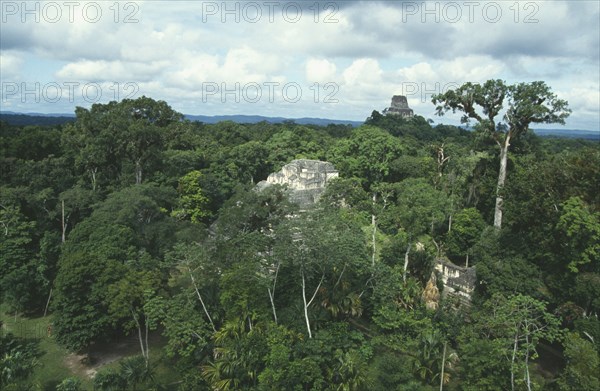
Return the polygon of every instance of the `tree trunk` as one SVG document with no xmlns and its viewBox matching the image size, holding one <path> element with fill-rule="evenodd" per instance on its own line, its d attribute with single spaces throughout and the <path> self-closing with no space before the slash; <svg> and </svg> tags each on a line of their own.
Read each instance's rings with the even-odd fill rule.
<svg viewBox="0 0 600 391">
<path fill-rule="evenodd" d="M 145 337 L 146 361 L 146 367 L 148 367 L 149 361 L 149 349 L 148 336 L 149 332 L 148 319 L 146 315 L 145 318 Z"/>
<path fill-rule="evenodd" d="M 500 147 L 500 166 L 498 180 L 497 184 L 496 199 L 494 218 L 494 228 L 500 229 L 502 224 L 503 210 L 503 198 L 504 188 L 507 172 L 507 167 L 508 151 L 510 144 L 510 131 L 506 136 L 506 137 L 503 143 Z"/>
<path fill-rule="evenodd" d="M 212 319 L 206 307 L 201 295 L 199 291 L 192 272 L 190 268 L 188 266 L 188 271 L 195 291 L 205 313 L 212 327 L 213 331 L 217 332 L 216 331 L 216 329 Z"/>
<path fill-rule="evenodd" d="M 531 391 L 531 385 L 529 369 L 529 339 L 527 334 L 526 337 L 526 347 L 525 366 L 525 374 L 527 387 L 528 391 Z"/>
<path fill-rule="evenodd" d="M 466 262 L 465 267 L 468 268 L 469 266 L 469 254 L 467 251 L 466 258 Z"/>
<path fill-rule="evenodd" d="M 408 268 L 409 260 L 409 255 L 411 247 L 411 245 L 409 242 L 405 255 L 404 262 L 403 281 L 404 282 L 406 282 L 407 268 Z"/>
<path fill-rule="evenodd" d="M 376 265 L 375 264 L 376 250 L 376 229 L 377 231 L 376 222 L 376 218 L 373 210 L 372 214 L 372 266 Z M 374 209 L 375 208 L 376 200 L 376 193 L 374 193 L 373 196 L 372 200 L 373 204 L 373 209 Z"/>
<path fill-rule="evenodd" d="M 303 296 L 304 312 L 305 319 L 307 330 L 308 330 L 309 338 L 312 338 L 312 334 L 310 325 L 310 321 L 308 315 L 308 307 L 306 299 L 306 287 L 304 274 L 303 272 L 301 273 L 302 277 L 302 292 Z"/>
<path fill-rule="evenodd" d="M 146 361 L 148 360 L 144 346 L 141 327 L 139 320 L 133 309 L 131 311 L 130 309 L 133 318 L 136 324 L 138 333 L 138 337 L 142 355 Z"/>
<path fill-rule="evenodd" d="M 311 329 L 310 322 L 308 314 L 308 308 L 312 303 L 315 298 L 322 283 L 325 275 L 322 276 L 320 281 L 314 292 L 313 296 L 311 298 L 307 303 L 306 296 L 306 287 L 305 278 L 303 270 L 301 271 L 302 285 L 302 291 L 304 307 L 304 312 L 305 320 L 309 336 L 309 338 L 312 338 L 312 334 Z"/>
<path fill-rule="evenodd" d="M 61 205 L 61 215 L 62 231 L 62 235 L 61 239 L 63 244 L 65 243 L 66 223 L 65 225 L 65 204 L 64 200 L 62 200 Z"/>
<path fill-rule="evenodd" d="M 87 170 L 90 172 L 91 178 L 92 189 L 95 193 L 96 189 L 96 178 L 97 168 Z"/>
<path fill-rule="evenodd" d="M 268 292 L 272 308 L 275 324 L 278 324 L 278 320 L 274 300 L 276 286 L 278 273 L 281 263 L 278 263 L 276 269 L 273 285 L 272 290 L 272 292 L 270 287 L 268 288 Z"/>
<path fill-rule="evenodd" d="M 47 312 L 52 295 L 53 291 L 53 290 L 51 287 L 48 297 L 47 302 L 45 308 L 43 317 L 46 317 Z"/>
<path fill-rule="evenodd" d="M 444 342 L 443 354 L 441 370 L 440 381 L 440 391 L 443 391 L 444 377 L 445 362 L 446 358 L 446 354 L 447 342 Z"/>
<path fill-rule="evenodd" d="M 452 228 L 452 214 L 449 215 L 448 228 L 448 233 L 450 233 Z"/>
<path fill-rule="evenodd" d="M 513 391 L 515 390 L 514 377 L 514 368 L 518 343 L 518 333 L 516 333 L 514 339 L 514 345 L 511 362 L 511 390 Z"/>
<path fill-rule="evenodd" d="M 138 185 L 142 183 L 142 176 L 143 172 L 140 160 L 136 161 L 135 173 L 136 181 L 136 185 Z"/>
</svg>

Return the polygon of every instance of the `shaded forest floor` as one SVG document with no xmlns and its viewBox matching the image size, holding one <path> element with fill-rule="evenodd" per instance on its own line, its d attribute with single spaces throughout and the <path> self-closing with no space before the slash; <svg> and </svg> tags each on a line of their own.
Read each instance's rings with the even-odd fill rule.
<svg viewBox="0 0 600 391">
<path fill-rule="evenodd" d="M 83 389 L 92 390 L 92 379 L 98 371 L 110 368 L 118 368 L 118 362 L 123 358 L 139 354 L 140 350 L 137 338 L 133 335 L 124 337 L 117 341 L 108 344 L 92 346 L 88 351 L 79 354 L 71 352 L 56 343 L 51 326 L 54 318 L 51 314 L 45 317 L 41 316 L 26 317 L 22 316 L 15 316 L 6 312 L 6 308 L 3 305 L 0 309 L 0 319 L 2 326 L 0 331 L 3 335 L 10 333 L 16 336 L 37 342 L 40 353 L 37 365 L 30 379 L 32 383 L 39 385 L 42 390 L 55 390 L 56 386 L 65 378 L 75 376 L 82 380 Z M 163 356 L 162 347 L 165 343 L 157 332 L 150 335 L 150 345 L 151 357 L 157 359 Z M 157 369 L 158 380 L 165 381 L 171 381 L 177 377 L 166 363 L 161 363 Z"/>
</svg>

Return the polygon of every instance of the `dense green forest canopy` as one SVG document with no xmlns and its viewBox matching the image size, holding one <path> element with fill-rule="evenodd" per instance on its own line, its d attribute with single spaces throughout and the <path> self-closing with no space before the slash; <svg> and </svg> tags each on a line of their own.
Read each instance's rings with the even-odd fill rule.
<svg viewBox="0 0 600 391">
<path fill-rule="evenodd" d="M 121 360 L 118 367 L 101 370 L 91 381 L 95 390 L 149 389 L 210 390 L 598 390 L 600 367 L 600 146 L 585 140 L 541 139 L 522 127 L 515 131 L 506 163 L 509 175 L 502 187 L 503 225 L 494 227 L 499 167 L 503 157 L 492 133 L 505 130 L 480 126 L 473 133 L 451 125 L 433 125 L 423 117 L 402 118 L 374 111 L 363 126 L 276 124 L 203 123 L 187 121 L 166 103 L 145 97 L 77 109 L 75 122 L 52 127 L 0 125 L 2 172 L 0 195 L 0 289 L 3 311 L 16 317 L 52 317 L 54 341 L 75 352 L 86 352 L 129 335 L 136 339 L 139 355 Z M 299 158 L 329 161 L 340 171 L 316 206 L 304 212 L 288 200 L 285 187 L 273 186 L 258 192 L 254 185 L 289 162 Z M 35 341 L 3 333 L 0 366 L 2 389 L 34 389 L 30 374 L 37 370 Z M 430 279 L 437 259 L 477 269 L 477 283 L 469 306 L 443 294 L 443 282 Z M 157 361 L 165 365 L 177 381 L 165 384 L 155 372 Z M 79 378 L 69 377 L 55 389 L 74 390 L 85 387 Z M 426 305 L 424 291 L 431 292 L 436 305 Z M 153 344 L 153 336 L 161 336 L 162 344 Z"/>
</svg>

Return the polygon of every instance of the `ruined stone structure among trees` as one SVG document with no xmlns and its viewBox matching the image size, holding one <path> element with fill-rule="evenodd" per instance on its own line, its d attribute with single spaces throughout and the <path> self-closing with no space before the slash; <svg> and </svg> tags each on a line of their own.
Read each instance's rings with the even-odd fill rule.
<svg viewBox="0 0 600 391">
<path fill-rule="evenodd" d="M 257 187 L 261 190 L 273 184 L 287 185 L 290 192 L 290 200 L 297 203 L 302 207 L 308 206 L 317 202 L 324 191 L 328 181 L 338 177 L 338 172 L 335 168 L 332 163 L 317 160 L 299 159 L 286 164 L 279 172 L 271 173 L 266 180 L 258 183 Z"/>
<path fill-rule="evenodd" d="M 387 115 L 397 115 L 408 118 L 412 117 L 414 114 L 413 110 L 409 108 L 406 96 L 399 95 L 395 95 L 392 97 L 391 106 L 388 108 L 384 109 L 383 113 Z"/>
<path fill-rule="evenodd" d="M 439 274 L 441 280 L 444 286 L 443 297 L 451 296 L 457 298 L 462 302 L 467 304 L 470 303 L 473 292 L 475 288 L 476 278 L 476 272 L 474 267 L 462 267 L 442 259 L 437 259 L 435 263 L 435 269 Z"/>
</svg>

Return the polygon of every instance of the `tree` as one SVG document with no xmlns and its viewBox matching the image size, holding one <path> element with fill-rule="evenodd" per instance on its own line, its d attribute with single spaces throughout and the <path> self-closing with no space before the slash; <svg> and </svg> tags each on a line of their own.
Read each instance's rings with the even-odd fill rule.
<svg viewBox="0 0 600 391">
<path fill-rule="evenodd" d="M 266 145 L 257 141 L 251 141 L 231 148 L 228 159 L 237 169 L 236 177 L 240 183 L 248 183 L 253 184 L 266 178 L 273 168 L 268 160 L 269 150 Z"/>
<path fill-rule="evenodd" d="M 73 377 L 69 377 L 65 379 L 62 382 L 56 386 L 56 390 L 59 391 L 78 391 L 82 390 L 81 381 L 79 378 Z"/>
<path fill-rule="evenodd" d="M 167 253 L 166 257 L 167 261 L 171 264 L 174 270 L 172 274 L 174 276 L 180 275 L 187 280 L 189 278 L 190 290 L 201 305 L 203 312 L 213 331 L 217 331 L 210 310 L 209 303 L 202 291 L 209 289 L 213 289 L 217 283 L 218 275 L 218 267 L 211 258 L 211 254 L 203 247 L 197 244 L 189 244 L 179 243 L 174 246 L 173 250 Z"/>
<path fill-rule="evenodd" d="M 202 309 L 198 308 L 196 293 L 183 291 L 171 297 L 155 296 L 150 298 L 144 305 L 144 312 L 148 315 L 147 319 L 154 328 L 159 323 L 163 328 L 163 334 L 167 339 L 167 344 L 165 348 L 167 357 L 174 358 L 187 358 L 200 356 L 202 351 L 209 345 L 211 333 L 215 330 L 204 320 L 205 316 Z"/>
<path fill-rule="evenodd" d="M 3 389 L 16 386 L 26 380 L 33 372 L 35 368 L 39 363 L 37 358 L 41 355 L 36 342 L 30 341 L 17 337 L 10 333 L 4 334 L 3 332 L 0 336 L 0 385 Z M 4 326 L 0 322 L 0 327 Z"/>
<path fill-rule="evenodd" d="M 316 211 L 301 215 L 289 221 L 276 234 L 278 238 L 274 250 L 275 256 L 281 259 L 290 266 L 290 271 L 296 275 L 291 277 L 301 289 L 302 308 L 307 331 L 309 338 L 313 336 L 311 324 L 310 309 L 320 293 L 325 296 L 329 293 L 329 298 L 334 298 L 333 292 L 341 292 L 345 284 L 351 284 L 352 279 L 365 274 L 367 268 L 364 238 L 363 233 L 357 225 L 343 219 L 336 213 Z M 342 310 L 350 314 L 359 315 L 360 299 L 348 301 L 349 306 Z M 348 297 L 348 293 L 336 297 L 340 299 Z M 353 289 L 362 288 L 361 284 Z"/>
<path fill-rule="evenodd" d="M 113 330 L 114 323 L 109 314 L 105 298 L 109 284 L 113 281 L 117 281 L 126 270 L 124 266 L 112 260 L 105 259 L 100 255 L 87 254 L 80 252 L 64 254 L 59 262 L 59 270 L 55 283 L 55 298 L 52 303 L 52 307 L 55 311 L 54 328 L 56 339 L 59 343 L 73 350 L 78 351 L 88 346 L 95 341 L 101 340 L 109 335 Z"/>
<path fill-rule="evenodd" d="M 473 247 L 479 239 L 485 227 L 485 223 L 480 213 L 474 208 L 466 208 L 455 214 L 451 231 L 447 233 L 447 241 L 446 243 L 450 256 L 457 257 L 465 256 L 465 263 L 468 268 L 469 256 Z"/>
<path fill-rule="evenodd" d="M 136 391 L 138 386 L 142 385 L 154 380 L 153 368 L 149 366 L 145 357 L 141 356 L 132 356 L 122 359 L 119 363 L 119 372 L 121 377 L 130 390 Z"/>
<path fill-rule="evenodd" d="M 449 110 L 464 112 L 460 122 L 467 123 L 472 119 L 477 121 L 477 130 L 491 137 L 500 149 L 500 165 L 496 190 L 496 202 L 494 216 L 494 226 L 499 229 L 502 225 L 502 219 L 504 196 L 504 187 L 506 179 L 509 147 L 512 139 L 516 139 L 528 131 L 531 124 L 544 123 L 558 123 L 563 124 L 570 113 L 567 102 L 558 98 L 543 81 L 510 85 L 501 80 L 489 80 L 482 85 L 469 82 L 456 89 L 432 96 L 432 101 L 436 106 L 437 115 L 442 115 Z M 504 122 L 496 123 L 496 118 L 504 109 L 505 99 L 507 107 L 502 117 Z"/>
<path fill-rule="evenodd" d="M 571 272 L 578 272 L 586 269 L 600 274 L 600 213 L 592 213 L 579 197 L 572 197 L 562 204 L 563 211 L 559 219 L 557 227 L 561 234 L 566 252 L 565 254 L 569 261 L 568 267 Z"/>
<path fill-rule="evenodd" d="M 193 223 L 199 223 L 209 215 L 207 208 L 208 200 L 201 188 L 200 181 L 202 175 L 200 171 L 195 170 L 190 172 L 181 178 L 179 181 L 178 191 L 180 195 L 178 208 L 172 211 L 171 215 L 176 218 L 181 220 L 184 219 L 189 220 Z"/>
<path fill-rule="evenodd" d="M 149 184 L 130 187 L 114 193 L 96 207 L 92 215 L 77 225 L 71 232 L 69 240 L 64 246 L 59 263 L 59 268 L 55 282 L 55 299 L 52 306 L 56 310 L 55 327 L 58 341 L 70 348 L 78 350 L 99 339 L 108 337 L 113 329 L 130 326 L 129 319 L 139 314 L 144 302 L 142 293 L 148 286 L 157 292 L 165 283 L 161 266 L 158 261 L 163 255 L 173 239 L 174 231 L 171 220 L 166 216 L 163 205 L 168 205 L 172 195 L 169 191 Z M 139 326 L 146 327 L 141 321 Z"/>
<path fill-rule="evenodd" d="M 7 204 L 0 206 L 0 251 L 1 255 L 0 260 L 0 292 L 5 302 L 17 313 L 35 308 L 35 304 L 42 302 L 45 280 L 42 273 L 43 267 L 36 257 L 34 244 L 32 239 L 35 223 L 27 220 L 18 207 Z"/>
<path fill-rule="evenodd" d="M 511 389 L 515 390 L 518 380 L 515 375 L 522 370 L 523 376 L 523 382 L 528 391 L 532 390 L 533 385 L 529 370 L 530 360 L 537 357 L 536 347 L 541 339 L 551 342 L 561 337 L 560 322 L 556 317 L 546 311 L 546 304 L 531 297 L 519 294 L 509 297 L 497 294 L 484 304 L 484 311 L 479 319 L 478 329 L 489 339 L 497 339 L 504 355 L 510 362 L 510 381 Z"/>
<path fill-rule="evenodd" d="M 132 328 L 136 329 L 142 357 L 146 360 L 146 365 L 149 364 L 150 356 L 148 338 L 150 322 L 147 312 L 145 310 L 145 305 L 155 293 L 156 289 L 161 286 L 160 275 L 154 271 L 132 270 L 128 270 L 122 278 L 108 287 L 107 297 L 109 314 L 114 318 L 114 322 L 123 322 L 123 319 L 130 319 L 121 327 L 127 332 Z"/>
<path fill-rule="evenodd" d="M 330 158 L 340 172 L 343 177 L 356 177 L 361 181 L 365 190 L 370 191 L 372 199 L 371 225 L 372 229 L 372 266 L 375 262 L 376 246 L 377 219 L 375 212 L 377 200 L 379 192 L 373 187 L 389 175 L 391 162 L 400 156 L 404 149 L 398 138 L 394 137 L 385 130 L 372 126 L 365 125 L 353 131 L 351 138 L 341 140 L 334 146 Z"/>
<path fill-rule="evenodd" d="M 389 164 L 395 159 L 400 156 L 404 149 L 399 139 L 392 136 L 385 130 L 371 126 L 363 126 L 354 130 L 350 138 L 341 140 L 336 144 L 332 150 L 330 159 L 339 171 L 342 177 L 356 177 L 363 181 L 364 189 L 369 189 L 372 183 L 376 183 L 384 179 L 389 174 Z"/>
<path fill-rule="evenodd" d="M 80 173 L 89 174 L 91 187 L 95 192 L 99 183 L 108 184 L 128 174 L 133 173 L 135 184 L 141 184 L 148 172 L 160 159 L 163 142 L 163 133 L 166 128 L 182 120 L 183 115 L 173 110 L 165 101 L 159 101 L 143 96 L 136 99 L 124 99 L 120 102 L 112 101 L 107 104 L 96 103 L 89 109 L 78 107 L 76 111 L 76 122 L 67 126 L 63 135 L 63 145 Z M 100 175 L 104 179 L 100 183 Z"/>
<path fill-rule="evenodd" d="M 583 338 L 576 333 L 569 333 L 566 337 L 563 343 L 565 347 L 566 366 L 558 381 L 559 387 L 561 391 L 591 391 L 600 389 L 600 358 L 598 353 L 594 348 L 594 343 Z"/>
<path fill-rule="evenodd" d="M 390 206 L 388 215 L 391 220 L 388 224 L 397 227 L 402 227 L 408 235 L 404 257 L 404 280 L 409 269 L 409 256 L 415 249 L 423 255 L 433 249 L 432 243 L 439 248 L 437 242 L 433 239 L 436 226 L 445 220 L 447 205 L 447 196 L 441 191 L 436 189 L 423 178 L 409 178 L 399 183 L 396 187 L 397 199 L 395 205 Z M 430 270 L 427 270 L 429 265 L 420 265 L 425 267 L 421 271 L 426 280 L 429 276 Z"/>
<path fill-rule="evenodd" d="M 126 383 L 120 373 L 113 369 L 107 369 L 98 372 L 94 377 L 93 383 L 94 391 L 120 391 L 126 388 Z"/>
</svg>

